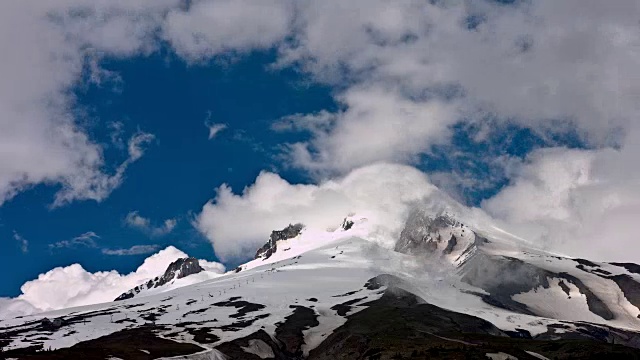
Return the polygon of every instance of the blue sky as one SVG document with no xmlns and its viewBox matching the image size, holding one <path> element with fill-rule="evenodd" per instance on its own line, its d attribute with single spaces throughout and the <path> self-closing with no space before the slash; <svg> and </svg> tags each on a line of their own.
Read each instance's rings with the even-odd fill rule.
<svg viewBox="0 0 640 360">
<path fill-rule="evenodd" d="M 0 296 L 16 296 L 19 292 L 19 286 L 51 268 L 77 262 L 90 272 L 114 269 L 124 273 L 134 270 L 149 253 L 129 256 L 103 255 L 99 248 L 128 248 L 134 245 L 174 245 L 193 256 L 215 260 L 210 243 L 197 232 L 190 223 L 204 203 L 215 195 L 215 189 L 225 182 L 238 190 L 250 185 L 261 170 L 276 169 L 293 181 L 308 181 L 304 173 L 289 170 L 275 159 L 283 136 L 270 130 L 272 122 L 286 115 L 302 112 L 312 112 L 335 107 L 329 87 L 310 83 L 295 70 L 269 71 L 266 67 L 274 61 L 273 54 L 261 52 L 235 60 L 231 63 L 213 63 L 191 66 L 170 54 L 162 53 L 131 60 L 104 60 L 103 68 L 117 73 L 120 78 L 97 85 L 86 82 L 74 90 L 77 97 L 77 110 L 89 125 L 90 133 L 96 142 L 107 144 L 105 157 L 115 163 L 121 161 L 122 153 L 111 144 L 112 122 L 122 122 L 124 134 L 134 133 L 139 129 L 154 134 L 155 138 L 144 157 L 128 170 L 123 185 L 102 202 L 84 201 L 53 209 L 49 208 L 56 190 L 55 186 L 40 185 L 22 193 L 0 208 L 0 237 L 13 240 L 15 233 L 29 242 L 28 251 L 23 253 L 19 240 L 0 242 L 3 266 L 12 269 L 12 276 L 0 285 Z M 151 237 L 125 223 L 126 214 L 137 210 L 140 215 L 159 223 L 165 219 L 178 219 L 178 225 L 171 233 L 160 237 Z M 72 239 L 91 230 L 100 236 L 98 249 L 81 246 L 50 250 L 49 244 Z M 208 139 L 207 120 L 228 125 L 212 139 Z"/>
<path fill-rule="evenodd" d="M 20 295 L 20 286 L 55 267 L 79 263 L 89 272 L 116 270 L 123 275 L 134 270 L 150 255 L 171 244 L 199 259 L 219 260 L 231 267 L 251 256 L 254 248 L 267 238 L 270 231 L 313 211 L 331 186 L 346 186 L 341 180 L 381 162 L 406 165 L 419 170 L 430 182 L 466 206 L 476 207 L 506 228 L 543 247 L 580 256 L 640 262 L 632 223 L 640 211 L 640 170 L 632 166 L 640 149 L 639 103 L 637 2 L 622 0 L 616 9 L 596 2 L 564 1 L 392 2 L 373 0 L 342 3 L 283 0 L 180 0 L 112 2 L 73 0 L 27 6 L 13 0 L 0 4 L 0 32 L 14 35 L 1 38 L 0 97 L 0 265 L 12 275 L 0 282 L 0 298 Z M 400 174 L 378 174 L 367 183 L 400 178 Z M 385 197 L 384 187 L 366 201 Z M 220 129 L 211 139 L 208 125 Z"/>
<path fill-rule="evenodd" d="M 275 58 L 273 52 L 258 52 L 232 60 L 215 61 L 191 66 L 167 51 L 161 51 L 151 56 L 125 60 L 103 59 L 101 67 L 117 76 L 99 84 L 91 83 L 87 77 L 74 89 L 77 112 L 94 140 L 105 145 L 105 157 L 116 165 L 124 155 L 112 141 L 113 123 L 122 123 L 121 137 L 142 130 L 155 136 L 143 158 L 128 169 L 124 183 L 102 202 L 82 201 L 54 209 L 49 208 L 57 186 L 39 185 L 20 194 L 0 208 L 1 237 L 16 240 L 2 242 L 3 266 L 13 269 L 12 277 L 0 285 L 0 296 L 17 296 L 19 286 L 51 268 L 77 262 L 90 272 L 114 269 L 122 273 L 133 271 L 153 250 L 135 255 L 108 255 L 101 253 L 102 248 L 127 249 L 135 245 L 175 246 L 196 257 L 217 260 L 208 241 L 190 223 L 206 201 L 214 197 L 216 188 L 225 183 L 238 190 L 251 185 L 261 170 L 274 170 L 290 182 L 303 183 L 312 181 L 307 173 L 281 162 L 281 144 L 306 138 L 304 134 L 281 133 L 272 130 L 272 123 L 291 114 L 310 113 L 339 108 L 332 96 L 333 87 L 311 82 L 308 76 L 294 69 L 270 70 Z M 505 142 L 491 141 L 490 146 L 469 142 L 469 129 L 461 127 L 455 129 L 454 143 L 423 156 L 418 167 L 426 171 L 457 171 L 461 175 L 487 181 L 486 185 L 457 189 L 462 200 L 474 205 L 498 191 L 507 181 L 499 170 L 491 167 L 490 160 L 500 155 L 524 156 L 532 150 L 545 144 L 545 140 L 525 129 L 512 127 L 497 135 Z M 126 217 L 132 210 L 159 226 L 164 219 L 177 219 L 177 227 L 167 235 L 153 236 L 126 223 Z M 50 244 L 73 239 L 87 232 L 95 232 L 98 247 L 80 245 L 51 249 Z M 224 123 L 227 127 L 209 139 L 208 123 Z M 28 241 L 28 249 L 25 253 L 16 235 Z M 453 158 L 449 153 L 452 147 L 462 153 Z"/>
</svg>

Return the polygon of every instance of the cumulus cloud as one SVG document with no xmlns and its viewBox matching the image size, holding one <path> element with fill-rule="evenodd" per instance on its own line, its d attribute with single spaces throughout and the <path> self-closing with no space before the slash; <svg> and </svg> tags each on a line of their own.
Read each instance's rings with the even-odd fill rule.
<svg viewBox="0 0 640 360">
<path fill-rule="evenodd" d="M 135 271 L 128 274 L 121 274 L 116 271 L 103 271 L 92 273 L 87 271 L 79 264 L 55 268 L 41 275 L 36 279 L 25 283 L 21 288 L 22 295 L 12 299 L 0 298 L 0 318 L 34 313 L 39 312 L 111 301 L 122 293 L 163 273 L 172 261 L 189 256 L 172 245 L 146 259 Z M 224 267 L 214 262 L 203 261 L 208 270 L 220 273 L 224 271 Z"/>
<path fill-rule="evenodd" d="M 404 219 L 411 206 L 419 202 L 425 207 L 428 202 L 435 212 L 456 204 L 431 184 L 425 174 L 412 167 L 388 164 L 376 164 L 355 170 L 343 178 L 327 181 L 318 185 L 292 184 L 273 173 L 263 172 L 258 176 L 254 184 L 244 189 L 241 194 L 235 194 L 226 184 L 220 187 L 215 198 L 207 203 L 195 220 L 196 227 L 211 241 L 217 256 L 222 260 L 245 259 L 254 253 L 257 248 L 265 243 L 271 231 L 299 222 L 310 228 L 321 230 L 337 227 L 345 217 L 353 213 L 360 218 L 366 218 L 370 227 L 368 239 L 392 247 L 394 240 L 404 224 Z"/>
<path fill-rule="evenodd" d="M 170 233 L 174 229 L 177 224 L 177 220 L 172 218 L 173 219 L 167 219 L 159 226 L 154 226 L 150 219 L 144 217 L 139 215 L 138 211 L 133 211 L 128 213 L 124 220 L 126 225 L 130 227 L 138 229 L 143 232 L 153 237 L 157 237 L 166 235 Z"/>
<path fill-rule="evenodd" d="M 199 259 L 199 263 L 200 265 L 204 270 L 209 271 L 215 273 L 224 273 L 226 269 L 224 265 L 220 263 L 216 262 L 206 261 L 208 260 Z"/>
<path fill-rule="evenodd" d="M 11 0 L 0 3 L 0 32 L 7 35 L 0 38 L 3 60 L 0 76 L 3 80 L 0 86 L 0 205 L 18 193 L 40 183 L 59 186 L 53 205 L 59 206 L 75 200 L 102 200 L 122 182 L 123 174 L 129 164 L 140 157 L 135 153 L 112 173 L 107 172 L 101 146 L 92 139 L 73 110 L 75 103 L 70 89 L 80 82 L 87 60 L 92 74 L 100 74 L 95 80 L 103 79 L 107 74 L 101 72 L 95 60 L 97 56 L 128 56 L 144 52 L 153 46 L 150 35 L 156 30 L 163 11 L 169 6 L 176 6 L 179 1 L 95 1 L 67 0 L 54 2 L 22 1 Z M 136 148 L 145 137 L 138 136 L 129 141 Z"/>
<path fill-rule="evenodd" d="M 618 150 L 611 149 L 593 150 L 572 150 L 563 148 L 545 149 L 534 152 L 513 171 L 511 183 L 495 196 L 483 203 L 483 208 L 496 217 L 505 221 L 512 227 L 512 231 L 552 249 L 576 256 L 580 256 L 605 261 L 625 261 L 640 262 L 640 253 L 637 249 L 637 232 L 634 220 L 640 215 L 640 170 L 632 166 L 640 148 L 637 143 Z"/>
<path fill-rule="evenodd" d="M 488 1 L 476 2 L 356 0 L 352 1 L 222 0 L 183 1 L 175 0 L 94 1 L 70 0 L 52 2 L 11 0 L 0 3 L 0 33 L 12 35 L 0 38 L 3 60 L 0 88 L 0 204 L 40 182 L 60 186 L 53 206 L 81 199 L 102 200 L 121 183 L 125 169 L 142 155 L 142 146 L 152 139 L 140 133 L 129 141 L 129 158 L 113 173 L 107 173 L 101 148 L 75 118 L 69 89 L 77 84 L 89 60 L 107 56 L 125 57 L 151 53 L 163 42 L 189 62 L 206 61 L 218 55 L 277 47 L 277 67 L 292 66 L 334 87 L 339 110 L 297 115 L 282 119 L 277 127 L 310 132 L 310 140 L 285 146 L 292 164 L 319 176 L 338 175 L 338 180 L 321 182 L 317 185 L 291 185 L 273 173 L 264 173 L 239 196 L 223 185 L 216 198 L 205 206 L 196 223 L 224 256 L 237 256 L 257 242 L 257 229 L 269 231 L 298 218 L 316 223 L 311 210 L 285 195 L 292 193 L 317 204 L 319 214 L 331 212 L 324 194 L 331 194 L 338 210 L 354 208 L 360 197 L 336 189 L 361 171 L 355 168 L 379 161 L 415 162 L 434 145 L 451 143 L 451 125 L 472 123 L 491 129 L 512 124 L 542 133 L 575 133 L 591 150 L 555 149 L 533 153 L 510 173 L 511 184 L 493 199 L 485 201 L 484 208 L 517 227 L 530 229 L 531 236 L 551 242 L 570 237 L 593 239 L 606 228 L 608 239 L 630 239 L 633 229 L 625 214 L 637 214 L 639 172 L 633 165 L 640 141 L 637 113 L 640 108 L 638 1 L 620 0 L 613 7 L 599 0 L 521 1 L 506 5 Z M 257 226 L 244 235 L 209 215 L 217 214 L 235 224 L 225 209 L 242 209 Z M 99 71 L 99 62 L 89 63 L 96 82 L 109 75 Z M 608 248 L 622 248 L 628 241 L 610 240 Z M 269 198 L 267 188 L 275 189 L 283 199 Z M 276 215 L 276 201 L 283 201 L 284 215 Z M 262 196 L 271 204 L 269 209 L 256 203 Z M 593 219 L 601 220 L 601 228 L 593 229 Z"/>
<path fill-rule="evenodd" d="M 146 254 L 154 252 L 159 248 L 159 245 L 134 245 L 129 248 L 111 249 L 106 248 L 102 249 L 102 253 L 106 255 L 126 256 Z"/>
<path fill-rule="evenodd" d="M 163 36 L 174 48 L 177 53 L 190 61 L 201 61 L 224 52 L 244 52 L 256 49 L 266 49 L 283 40 L 288 34 L 293 21 L 294 9 L 294 2 L 290 0 L 217 0 L 192 2 L 187 9 L 174 9 L 168 13 L 163 29 Z"/>
<path fill-rule="evenodd" d="M 376 159 L 409 162 L 430 151 L 432 144 L 448 144 L 451 124 L 471 124 L 487 129 L 476 141 L 478 146 L 509 124 L 527 128 L 538 134 L 574 134 L 589 150 L 548 149 L 533 153 L 520 166 L 510 167 L 520 159 L 506 159 L 503 163 L 511 184 L 494 198 L 484 202 L 484 208 L 510 225 L 514 231 L 555 249 L 603 259 L 640 260 L 640 253 L 631 252 L 635 230 L 632 219 L 639 213 L 640 179 L 637 168 L 631 165 L 640 148 L 640 123 L 636 117 L 640 108 L 640 83 L 636 69 L 640 65 L 638 21 L 640 6 L 637 1 L 623 0 L 612 7 L 598 1 L 563 1 L 542 0 L 505 5 L 494 2 L 352 1 L 347 4 L 330 1 L 300 3 L 297 12 L 295 40 L 281 44 L 279 66 L 298 65 L 319 80 L 340 87 L 336 99 L 343 105 L 336 113 L 301 114 L 286 119 L 278 128 L 309 131 L 312 139 L 288 146 L 293 165 L 322 174 L 343 173 Z M 376 89 L 377 93 L 365 93 L 364 99 L 378 99 L 368 103 L 352 98 L 362 89 Z M 451 179 L 453 174 L 439 174 L 440 179 Z"/>
<path fill-rule="evenodd" d="M 62 240 L 48 245 L 50 250 L 66 248 L 84 247 L 95 248 L 98 246 L 96 240 L 101 237 L 91 230 L 82 234 L 71 239 L 66 240 Z"/>
<path fill-rule="evenodd" d="M 335 1 L 311 2 L 300 4 L 296 41 L 283 44 L 281 64 L 297 63 L 323 81 L 342 85 L 346 76 L 356 84 L 395 84 L 403 90 L 406 101 L 427 99 L 442 96 L 451 99 L 459 110 L 469 111 L 471 116 L 460 117 L 460 121 L 478 121 L 477 110 L 539 130 L 562 124 L 576 128 L 593 144 L 607 144 L 614 141 L 617 128 L 629 126 L 638 108 L 639 82 L 634 80 L 634 68 L 638 66 L 637 45 L 640 40 L 637 30 L 638 3 L 631 0 L 619 2 L 619 6 L 612 8 L 596 1 L 567 1 L 560 4 L 554 1 L 519 2 L 508 7 L 494 2 L 421 2 L 353 1 L 339 6 Z"/>
<path fill-rule="evenodd" d="M 416 101 L 407 99 L 396 91 L 377 86 L 361 88 L 351 88 L 338 98 L 344 104 L 346 109 L 335 114 L 323 112 L 313 115 L 289 116 L 276 124 L 276 129 L 291 128 L 302 128 L 311 132 L 314 137 L 310 142 L 290 144 L 290 154 L 296 166 L 316 171 L 328 170 L 335 173 L 344 173 L 351 169 L 378 161 L 413 162 L 418 154 L 426 152 L 432 145 L 447 143 L 451 132 L 449 128 L 457 119 L 454 115 L 455 111 L 446 103 L 439 101 Z"/>
</svg>

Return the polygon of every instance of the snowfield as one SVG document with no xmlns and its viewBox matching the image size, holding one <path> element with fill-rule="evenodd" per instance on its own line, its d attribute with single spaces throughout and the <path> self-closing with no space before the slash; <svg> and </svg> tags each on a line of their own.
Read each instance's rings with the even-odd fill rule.
<svg viewBox="0 0 640 360">
<path fill-rule="evenodd" d="M 456 221 L 419 229 L 405 229 L 406 246 L 416 249 L 426 245 L 430 252 L 421 254 L 401 253 L 364 239 L 363 221 L 359 221 L 352 228 L 329 231 L 303 230 L 299 236 L 277 242 L 277 251 L 267 258 L 258 258 L 222 275 L 203 272 L 173 281 L 161 287 L 144 291 L 127 300 L 66 309 L 0 321 L 0 335 L 4 351 L 35 346 L 55 350 L 130 329 L 153 327 L 160 338 L 199 346 L 202 350 L 193 355 L 172 357 L 176 359 L 224 359 L 216 346 L 252 335 L 261 330 L 273 337 L 284 322 L 296 312 L 308 311 L 315 320 L 303 328 L 301 351 L 305 357 L 354 314 L 367 308 L 366 304 L 381 298 L 389 284 L 381 288 L 366 285 L 370 279 L 385 274 L 394 276 L 394 287 L 415 295 L 426 303 L 454 312 L 470 315 L 487 321 L 503 331 L 551 337 L 578 331 L 585 324 L 635 333 L 640 330 L 639 310 L 610 276 L 623 276 L 638 282 L 640 277 L 622 266 L 581 261 L 530 248 L 500 231 L 480 231 Z M 262 340 L 252 338 L 242 350 L 261 358 L 274 357 L 272 348 Z M 44 325 L 44 318 L 61 320 L 59 326 Z M 487 277 L 478 280 L 478 268 Z M 523 283 L 530 284 L 529 288 L 521 289 Z"/>
</svg>

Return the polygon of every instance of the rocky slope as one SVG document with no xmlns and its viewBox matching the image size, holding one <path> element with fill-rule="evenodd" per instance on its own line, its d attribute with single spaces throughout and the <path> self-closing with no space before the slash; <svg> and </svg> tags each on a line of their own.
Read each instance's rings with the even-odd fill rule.
<svg viewBox="0 0 640 360">
<path fill-rule="evenodd" d="M 196 258 L 190 257 L 186 258 L 181 258 L 175 261 L 168 266 L 165 272 L 162 276 L 156 277 L 143 284 L 139 285 L 117 297 L 114 301 L 119 301 L 132 298 L 139 294 L 151 289 L 161 287 L 177 279 L 180 279 L 204 271 Z"/>
<path fill-rule="evenodd" d="M 282 241 L 292 239 L 296 237 L 300 234 L 304 227 L 302 224 L 290 225 L 281 230 L 274 230 L 271 234 L 267 243 L 257 250 L 254 259 L 261 259 L 265 260 L 269 258 L 273 254 L 277 251 L 279 242 L 281 243 Z"/>
</svg>

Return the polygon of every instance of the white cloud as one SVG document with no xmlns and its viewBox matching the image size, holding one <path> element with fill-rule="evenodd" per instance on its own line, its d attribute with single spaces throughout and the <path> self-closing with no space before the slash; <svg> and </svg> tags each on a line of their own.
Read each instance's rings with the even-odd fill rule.
<svg viewBox="0 0 640 360">
<path fill-rule="evenodd" d="M 640 215 L 640 170 L 634 165 L 640 146 L 636 143 L 619 150 L 606 149 L 600 150 L 570 150 L 562 148 L 540 150 L 531 154 L 526 161 L 515 170 L 510 184 L 494 197 L 484 202 L 483 207 L 494 216 L 507 222 L 512 227 L 512 231 L 551 249 L 575 256 L 580 256 L 603 261 L 625 261 L 640 262 L 640 253 L 637 249 L 637 227 L 635 221 Z"/>
<path fill-rule="evenodd" d="M 134 245 L 129 248 L 111 249 L 106 248 L 102 249 L 102 253 L 106 255 L 127 256 L 134 255 L 138 255 L 151 253 L 157 251 L 160 245 Z"/>
<path fill-rule="evenodd" d="M 43 183 L 62 187 L 55 197 L 54 206 L 59 206 L 74 200 L 102 200 L 121 184 L 123 171 L 135 158 L 119 167 L 114 175 L 107 172 L 101 146 L 93 140 L 73 113 L 74 99 L 69 90 L 80 81 L 86 58 L 105 55 L 127 56 L 147 51 L 153 44 L 151 35 L 157 30 L 158 22 L 167 7 L 177 5 L 179 1 L 95 1 L 67 0 L 52 2 L 10 0 L 0 2 L 0 50 L 2 57 L 0 92 L 0 205 L 17 194 L 37 184 Z M 94 74 L 100 73 L 94 66 Z"/>
<path fill-rule="evenodd" d="M 204 270 L 216 273 L 224 273 L 226 269 L 224 265 L 220 263 L 216 262 L 206 261 L 208 260 L 199 259 L 199 263 L 200 265 Z"/>
<path fill-rule="evenodd" d="M 96 248 L 97 246 L 96 240 L 101 237 L 92 231 L 88 231 L 78 236 L 68 240 L 62 240 L 48 245 L 49 249 L 53 250 L 54 249 L 71 248 L 83 246 L 82 247 Z"/>
<path fill-rule="evenodd" d="M 23 254 L 24 253 L 28 253 L 29 249 L 29 243 L 27 239 L 26 239 L 15 231 L 14 231 L 13 235 L 14 241 L 15 239 L 18 243 Z"/>
<path fill-rule="evenodd" d="M 294 2 L 289 0 L 216 0 L 192 2 L 188 10 L 174 9 L 168 13 L 163 29 L 164 38 L 169 41 L 178 54 L 190 61 L 202 61 L 226 51 L 247 52 L 254 49 L 265 49 L 271 47 L 288 35 L 294 14 Z"/>
<path fill-rule="evenodd" d="M 166 219 L 161 226 L 154 226 L 149 219 L 139 215 L 138 211 L 133 211 L 128 213 L 124 220 L 126 225 L 130 227 L 138 229 L 143 232 L 153 237 L 157 237 L 166 235 L 170 233 L 174 229 L 177 224 L 177 219 Z"/>
<path fill-rule="evenodd" d="M 512 176 L 512 185 L 484 205 L 493 213 L 522 228 L 536 227 L 531 236 L 554 241 L 574 236 L 611 249 L 628 247 L 633 229 L 626 217 L 637 214 L 639 177 L 635 164 L 640 140 L 637 116 L 640 105 L 640 33 L 638 27 L 639 2 L 632 0 L 619 0 L 614 7 L 600 0 L 542 0 L 505 6 L 487 2 L 446 2 L 363 0 L 344 1 L 210 0 L 184 2 L 177 0 L 69 0 L 57 1 L 11 0 L 0 2 L 0 50 L 2 57 L 0 92 L 0 204 L 24 190 L 41 183 L 61 186 L 53 206 L 81 199 L 102 200 L 121 184 L 125 168 L 142 155 L 141 146 L 152 140 L 141 133 L 129 141 L 129 158 L 112 174 L 107 173 L 101 148 L 73 115 L 74 102 L 68 90 L 78 83 L 88 58 L 94 60 L 104 56 L 125 57 L 149 53 L 158 47 L 158 33 L 188 62 L 205 61 L 223 52 L 237 53 L 278 46 L 279 66 L 295 65 L 318 80 L 339 86 L 335 96 L 342 106 L 338 111 L 288 117 L 289 127 L 311 131 L 311 140 L 288 146 L 294 165 L 318 174 L 347 174 L 352 169 L 381 160 L 411 162 L 433 145 L 450 142 L 450 125 L 456 121 L 480 123 L 486 120 L 514 123 L 541 132 L 574 131 L 594 149 L 587 151 L 551 150 L 534 154 Z M 267 216 L 265 220 L 256 219 L 260 232 L 285 224 L 306 206 L 285 198 L 285 216 L 252 203 L 257 196 L 276 202 L 259 190 L 264 186 L 323 200 L 325 192 L 337 196 L 337 207 L 352 208 L 352 198 L 326 184 L 342 184 L 344 179 L 315 186 L 290 185 L 271 173 L 263 173 L 256 184 L 239 197 L 223 186 L 216 201 L 206 205 L 197 223 L 224 255 L 235 256 L 252 246 L 240 239 L 241 232 L 207 216 L 232 208 Z M 626 239 L 597 242 L 595 235 L 607 229 L 606 239 Z M 466 26 L 470 19 L 483 19 L 470 31 Z M 249 242 L 257 243 L 257 228 Z M 603 223 L 599 229 L 593 229 L 598 220 Z"/>
<path fill-rule="evenodd" d="M 314 116 L 305 115 L 290 117 L 283 120 L 292 123 L 290 127 L 304 127 L 315 136 L 309 143 L 304 142 L 290 145 L 290 154 L 296 166 L 315 171 L 327 170 L 331 172 L 344 173 L 351 169 L 378 161 L 405 162 L 412 162 L 418 154 L 427 152 L 432 145 L 449 142 L 450 131 L 448 127 L 456 121 L 455 112 L 450 105 L 440 101 L 415 101 L 407 99 L 396 91 L 378 86 L 361 88 L 351 88 L 338 98 L 345 106 L 346 110 L 333 114 L 322 112 Z M 284 127 L 281 121 L 278 127 Z"/>
<path fill-rule="evenodd" d="M 356 1 L 346 3 L 334 1 L 297 3 L 294 40 L 281 44 L 279 66 L 298 65 L 319 80 L 337 86 L 336 98 L 342 107 L 334 113 L 300 114 L 283 119 L 275 127 L 280 130 L 302 130 L 311 132 L 311 140 L 288 145 L 289 159 L 293 165 L 321 176 L 347 173 L 351 169 L 380 160 L 412 163 L 422 154 L 428 154 L 434 144 L 450 144 L 451 126 L 454 122 L 471 123 L 494 132 L 510 122 L 542 134 L 574 132 L 590 146 L 605 152 L 612 148 L 624 149 L 640 139 L 629 136 L 640 127 L 636 115 L 640 109 L 640 84 L 636 69 L 640 63 L 637 15 L 640 7 L 636 1 L 621 1 L 613 8 L 597 1 L 547 1 L 523 2 L 507 6 L 486 2 Z M 635 177 L 621 156 L 612 156 L 609 160 L 619 162 L 620 176 L 627 179 Z M 480 20 L 475 29 L 469 30 L 466 25 L 469 20 Z M 439 179 L 456 179 L 455 174 L 441 174 Z M 480 180 L 470 185 L 486 185 Z M 476 138 L 480 143 L 491 137 Z"/>
<path fill-rule="evenodd" d="M 114 271 L 107 271 L 91 273 L 87 271 L 79 264 L 75 264 L 65 267 L 59 267 L 39 275 L 37 279 L 25 283 L 21 288 L 22 294 L 14 299 L 0 298 L 0 318 L 71 307 L 111 301 L 122 293 L 163 273 L 169 264 L 179 258 L 188 257 L 185 253 L 172 246 L 170 246 L 147 258 L 141 266 L 135 271 L 125 275 Z M 203 261 L 208 270 L 221 272 L 225 269 L 216 263 Z M 59 289 L 67 289 L 60 292 Z"/>
<path fill-rule="evenodd" d="M 210 140 L 214 138 L 217 134 L 228 127 L 226 124 L 218 123 L 205 123 L 209 131 L 208 138 Z"/>
<path fill-rule="evenodd" d="M 128 145 L 128 158 L 118 166 L 114 174 L 110 175 L 102 173 L 88 174 L 84 173 L 75 175 L 67 178 L 61 183 L 62 187 L 56 194 L 53 207 L 61 206 L 75 200 L 89 200 L 102 201 L 115 189 L 121 185 L 126 169 L 134 162 L 141 158 L 144 153 L 143 146 L 152 141 L 155 137 L 151 134 L 140 132 L 130 138 Z"/>
<path fill-rule="evenodd" d="M 222 260 L 243 259 L 253 255 L 258 247 L 265 243 L 271 231 L 283 228 L 289 224 L 300 222 L 311 228 L 322 230 L 338 226 L 345 217 L 352 213 L 359 217 L 367 218 L 370 226 L 369 239 L 390 246 L 404 224 L 404 217 L 412 204 L 420 202 L 425 206 L 425 201 L 437 211 L 446 206 L 456 206 L 452 200 L 431 185 L 426 175 L 416 169 L 401 165 L 377 164 L 355 170 L 345 177 L 315 185 L 291 184 L 274 173 L 262 172 L 253 185 L 244 189 L 242 194 L 236 194 L 226 185 L 219 187 L 216 198 L 205 205 L 195 221 L 196 227 L 211 241 L 217 257 Z"/>
</svg>

